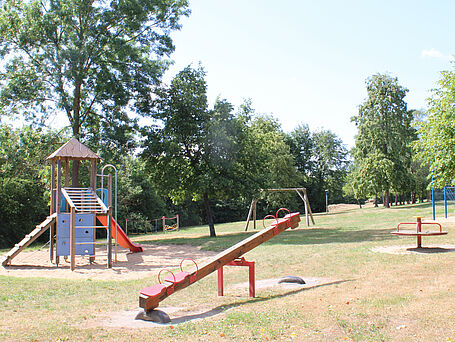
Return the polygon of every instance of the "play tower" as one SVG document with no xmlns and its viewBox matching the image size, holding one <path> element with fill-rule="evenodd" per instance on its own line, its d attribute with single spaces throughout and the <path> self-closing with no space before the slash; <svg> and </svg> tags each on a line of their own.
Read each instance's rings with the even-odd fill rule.
<svg viewBox="0 0 455 342">
<path fill-rule="evenodd" d="M 112 175 L 97 175 L 96 170 L 100 157 L 76 139 L 72 138 L 53 153 L 47 159 L 51 164 L 51 188 L 50 215 L 29 234 L 6 254 L 1 261 L 3 266 L 11 264 L 11 260 L 47 230 L 50 229 L 50 243 L 49 252 L 51 262 L 58 266 L 62 256 L 70 259 L 71 271 L 76 268 L 76 256 L 88 256 L 91 262 L 95 257 L 95 244 L 101 244 L 106 247 L 107 267 L 112 268 L 112 239 L 116 240 L 120 246 L 128 248 L 133 252 L 141 252 L 143 248 L 131 242 L 113 217 L 112 206 Z M 88 161 L 90 165 L 90 178 L 88 187 L 69 187 L 70 164 L 75 161 Z M 96 228 L 107 229 L 107 241 L 96 242 Z M 98 189 L 101 193 L 103 198 L 99 197 L 96 192 L 97 178 L 103 179 L 107 177 L 107 189 Z"/>
</svg>

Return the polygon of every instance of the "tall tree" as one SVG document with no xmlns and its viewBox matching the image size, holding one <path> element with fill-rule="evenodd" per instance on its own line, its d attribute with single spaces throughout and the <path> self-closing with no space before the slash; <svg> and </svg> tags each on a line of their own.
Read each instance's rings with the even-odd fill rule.
<svg viewBox="0 0 455 342">
<path fill-rule="evenodd" d="M 146 133 L 146 139 L 142 156 L 146 158 L 155 176 L 156 182 L 176 203 L 181 202 L 189 198 L 195 200 L 203 199 L 211 236 L 216 236 L 212 214 L 210 208 L 210 197 L 215 196 L 217 191 L 230 188 L 228 184 L 219 184 L 228 182 L 229 172 L 225 172 L 227 167 L 232 164 L 232 157 L 236 154 L 230 153 L 235 147 L 235 143 L 225 124 L 230 119 L 232 106 L 224 101 L 218 100 L 213 111 L 209 111 L 207 103 L 205 73 L 202 67 L 194 69 L 190 65 L 174 77 L 169 87 L 160 90 L 159 97 L 155 102 L 154 117 L 159 121 L 159 125 L 150 127 Z"/>
<path fill-rule="evenodd" d="M 182 15 L 188 15 L 187 0 L 154 0 L 146 1 L 134 0 L 128 1 L 110 0 L 102 2 L 87 0 L 4 0 L 0 12 L 0 54 L 3 59 L 3 67 L 1 72 L 0 109 L 2 116 L 10 113 L 43 123 L 49 115 L 63 114 L 70 123 L 73 136 L 79 138 L 82 134 L 91 132 L 96 135 L 104 134 L 104 139 L 109 139 L 124 132 L 128 138 L 135 123 L 128 115 L 129 111 L 140 114 L 149 112 L 150 94 L 169 63 L 161 58 L 170 55 L 174 48 L 169 33 L 180 28 L 179 19 Z M 78 163 L 73 163 L 73 183 L 78 183 Z"/>
<path fill-rule="evenodd" d="M 329 191 L 331 200 L 337 202 L 343 199 L 342 187 L 345 181 L 346 172 L 348 164 L 348 153 L 346 147 L 338 137 L 332 132 L 328 130 L 321 130 L 314 132 L 310 132 L 308 125 L 298 125 L 287 137 L 287 143 L 294 158 L 296 168 L 305 186 L 307 187 L 314 210 L 325 210 L 325 190 Z"/>
<path fill-rule="evenodd" d="M 442 187 L 446 185 L 455 185 L 455 160 L 454 156 L 455 144 L 455 114 L 454 110 L 455 102 L 455 70 L 442 71 L 442 76 L 438 83 L 439 87 L 432 91 L 432 95 L 429 101 L 428 117 L 426 121 L 421 122 L 420 128 L 418 132 L 419 138 L 416 144 L 418 151 L 417 156 L 424 162 L 428 164 L 434 175 L 434 185 Z"/>
<path fill-rule="evenodd" d="M 312 172 L 313 186 L 312 193 L 316 190 L 318 194 L 323 194 L 325 190 L 329 191 L 332 201 L 339 203 L 343 197 L 342 189 L 344 184 L 349 163 L 347 158 L 348 154 L 347 148 L 337 136 L 332 132 L 328 130 L 320 130 L 312 134 L 313 145 L 312 156 L 313 163 Z"/>
<path fill-rule="evenodd" d="M 45 166 L 46 157 L 54 151 L 60 144 L 59 136 L 54 132 L 47 132 L 28 126 L 16 129 L 6 125 L 0 125 L 0 247 L 5 247 L 16 242 L 32 229 L 35 225 L 42 221 L 48 211 L 47 205 L 50 195 L 45 189 L 49 189 L 49 168 Z"/>
<path fill-rule="evenodd" d="M 360 106 L 358 115 L 352 118 L 358 129 L 356 137 L 354 158 L 359 174 L 369 178 L 372 183 L 370 188 L 374 191 L 383 192 L 384 206 L 389 208 L 390 198 L 390 189 L 399 187 L 409 175 L 408 171 L 411 160 L 411 153 L 410 144 L 413 139 L 413 132 L 411 124 L 412 115 L 407 109 L 407 105 L 404 99 L 408 90 L 400 85 L 397 79 L 386 75 L 377 74 L 367 79 L 366 83 L 368 96 L 367 100 Z"/>
<path fill-rule="evenodd" d="M 294 158 L 295 164 L 298 171 L 303 174 L 308 175 L 311 171 L 313 167 L 313 157 L 314 143 L 312 135 L 308 125 L 304 124 L 300 124 L 292 131 L 286 136 L 286 142 L 290 147 L 290 151 Z"/>
</svg>

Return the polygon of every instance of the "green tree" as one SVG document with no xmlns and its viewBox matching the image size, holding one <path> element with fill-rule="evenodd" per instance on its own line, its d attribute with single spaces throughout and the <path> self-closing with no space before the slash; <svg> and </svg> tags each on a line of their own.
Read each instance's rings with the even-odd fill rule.
<svg viewBox="0 0 455 342">
<path fill-rule="evenodd" d="M 59 136 L 54 132 L 43 132 L 30 126 L 26 126 L 20 129 L 15 129 L 6 125 L 0 125 L 0 247 L 7 247 L 18 241 L 44 219 L 48 212 L 49 194 L 49 167 L 46 167 L 46 157 L 52 153 L 59 144 Z"/>
<path fill-rule="evenodd" d="M 455 184 L 455 159 L 453 155 L 455 148 L 455 114 L 454 110 L 455 102 L 455 70 L 441 72 L 442 76 L 438 83 L 439 87 L 432 90 L 432 97 L 428 100 L 429 106 L 428 113 L 428 117 L 426 121 L 421 122 L 419 132 L 419 139 L 416 143 L 417 152 L 417 156 L 420 160 L 429 165 L 429 169 L 432 170 L 434 177 L 434 185 L 441 187 Z"/>
<path fill-rule="evenodd" d="M 46 0 L 40 1 L 4 0 L 0 12 L 0 54 L 3 59 L 3 70 L 0 74 L 2 85 L 0 91 L 0 110 L 2 115 L 18 115 L 42 124 L 49 115 L 65 115 L 70 124 L 73 136 L 79 138 L 83 133 L 122 144 L 132 137 L 131 131 L 135 128 L 135 120 L 130 118 L 129 112 L 143 114 L 149 111 L 150 95 L 169 62 L 162 59 L 174 50 L 169 32 L 180 28 L 179 17 L 189 14 L 187 0 L 117 1 L 95 2 L 87 0 Z M 73 164 L 73 183 L 78 184 L 78 162 Z"/>
<path fill-rule="evenodd" d="M 345 180 L 347 170 L 348 162 L 347 158 L 348 152 L 345 146 L 339 138 L 332 132 L 328 130 L 321 130 L 314 132 L 310 132 L 308 125 L 299 125 L 288 135 L 286 140 L 294 159 L 296 168 L 304 185 L 307 188 L 314 210 L 321 211 L 325 209 L 325 190 L 328 190 L 331 202 L 340 202 L 343 198 L 343 194 L 342 190 Z"/>
<path fill-rule="evenodd" d="M 411 125 L 412 115 L 407 109 L 407 105 L 404 98 L 408 90 L 398 84 L 398 79 L 386 75 L 376 74 L 366 80 L 368 99 L 360 106 L 358 115 L 352 118 L 358 129 L 355 143 L 354 158 L 359 174 L 371 183 L 370 190 L 374 196 L 383 192 L 384 206 L 389 207 L 391 189 L 401 189 L 402 185 L 410 176 L 408 172 L 411 160 L 411 153 L 410 144 L 413 139 L 413 130 Z"/>
<path fill-rule="evenodd" d="M 331 198 L 331 202 L 340 202 L 343 198 L 342 190 L 345 180 L 348 164 L 347 156 L 348 152 L 346 147 L 338 137 L 332 132 L 328 130 L 320 130 L 312 134 L 313 145 L 312 156 L 313 161 L 312 174 L 313 183 L 312 192 L 316 191 L 319 194 L 323 194 L 327 189 Z M 321 198 L 321 195 L 316 198 Z"/>
<path fill-rule="evenodd" d="M 304 175 L 308 175 L 311 171 L 313 167 L 313 159 L 314 143 L 313 139 L 312 134 L 307 124 L 300 124 L 292 131 L 286 136 L 286 142 L 290 147 L 290 151 L 294 158 L 295 164 L 298 171 Z"/>
<path fill-rule="evenodd" d="M 216 236 L 209 199 L 226 189 L 230 189 L 229 180 L 230 171 L 225 169 L 227 165 L 232 165 L 232 159 L 235 154 L 230 153 L 235 147 L 235 142 L 227 132 L 223 130 L 225 121 L 229 121 L 232 108 L 228 103 L 218 100 L 213 111 L 208 110 L 206 91 L 205 73 L 202 67 L 195 69 L 189 66 L 174 77 L 169 87 L 160 90 L 159 97 L 155 102 L 154 117 L 159 121 L 159 125 L 150 127 L 146 133 L 147 137 L 142 155 L 147 161 L 154 174 L 156 182 L 170 197 L 176 203 L 182 202 L 188 199 L 203 200 L 210 231 L 210 236 Z"/>
</svg>

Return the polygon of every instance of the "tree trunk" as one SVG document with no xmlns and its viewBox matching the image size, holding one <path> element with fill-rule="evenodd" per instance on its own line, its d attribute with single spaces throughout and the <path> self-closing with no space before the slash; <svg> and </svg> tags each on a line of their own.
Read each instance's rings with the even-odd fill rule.
<svg viewBox="0 0 455 342">
<path fill-rule="evenodd" d="M 212 214 L 211 212 L 209 200 L 207 192 L 206 191 L 203 195 L 204 205 L 206 211 L 209 227 L 210 233 L 210 237 L 216 237 Z"/>
<path fill-rule="evenodd" d="M 378 207 L 378 197 L 376 194 L 374 202 L 374 207 Z"/>
<path fill-rule="evenodd" d="M 385 208 L 389 208 L 390 206 L 390 195 L 389 190 L 385 190 L 384 195 L 384 206 Z"/>
<path fill-rule="evenodd" d="M 73 106 L 73 112 L 72 129 L 73 137 L 79 140 L 80 136 L 80 111 L 81 89 L 81 82 L 76 82 L 74 93 Z M 79 160 L 73 160 L 72 165 L 72 187 L 79 187 L 79 164 L 80 164 Z"/>
<path fill-rule="evenodd" d="M 360 200 L 357 199 L 357 202 L 361 210 L 362 207 L 362 204 Z"/>
</svg>

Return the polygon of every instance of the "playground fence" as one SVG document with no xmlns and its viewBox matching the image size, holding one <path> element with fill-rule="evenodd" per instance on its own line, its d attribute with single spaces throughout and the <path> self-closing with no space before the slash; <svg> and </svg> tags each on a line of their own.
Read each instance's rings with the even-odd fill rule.
<svg viewBox="0 0 455 342">
<path fill-rule="evenodd" d="M 141 220 L 125 219 L 125 226 L 126 234 L 138 234 L 136 235 L 145 234 L 178 230 L 179 228 L 179 214 L 173 217 L 166 217 L 164 216 L 160 218 L 149 220 Z"/>
</svg>

